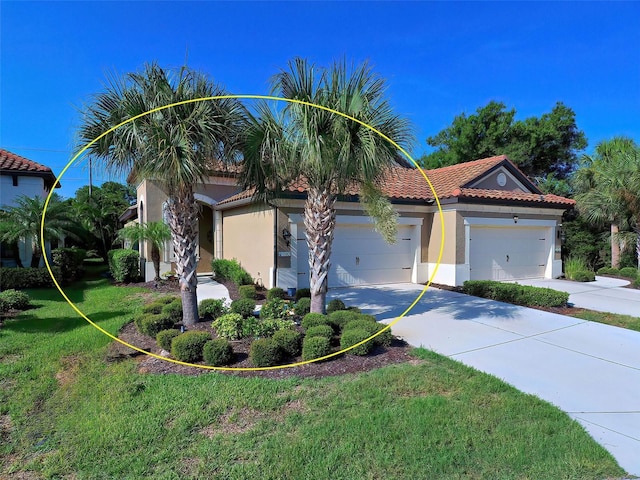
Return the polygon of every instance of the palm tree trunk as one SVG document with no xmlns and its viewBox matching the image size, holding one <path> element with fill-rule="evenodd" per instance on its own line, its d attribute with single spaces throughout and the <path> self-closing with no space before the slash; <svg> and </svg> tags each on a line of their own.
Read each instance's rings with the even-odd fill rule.
<svg viewBox="0 0 640 480">
<path fill-rule="evenodd" d="M 151 258 L 154 266 L 155 276 L 154 280 L 156 281 L 160 280 L 160 252 L 159 248 L 156 244 L 152 242 L 151 251 Z"/>
<path fill-rule="evenodd" d="M 326 296 L 328 285 L 328 275 L 330 267 L 330 257 L 336 218 L 335 205 L 336 197 L 327 189 L 309 188 L 304 210 L 304 220 L 309 256 L 311 300 L 311 312 L 325 313 Z"/>
<path fill-rule="evenodd" d="M 617 233 L 619 232 L 619 228 L 617 224 L 610 224 L 611 238 L 611 264 L 612 268 L 619 268 L 620 264 L 620 243 L 617 237 Z"/>
<path fill-rule="evenodd" d="M 172 233 L 172 241 L 176 259 L 176 272 L 180 285 L 183 310 L 183 325 L 193 325 L 198 322 L 197 297 L 197 277 L 196 273 L 197 263 L 196 251 L 197 237 L 198 207 L 191 191 L 178 194 L 169 203 L 169 223 Z"/>
<path fill-rule="evenodd" d="M 31 265 L 30 263 L 31 268 L 38 268 L 40 263 L 41 255 L 41 250 L 39 244 L 39 240 L 37 241 L 32 242 L 32 252 Z"/>
</svg>

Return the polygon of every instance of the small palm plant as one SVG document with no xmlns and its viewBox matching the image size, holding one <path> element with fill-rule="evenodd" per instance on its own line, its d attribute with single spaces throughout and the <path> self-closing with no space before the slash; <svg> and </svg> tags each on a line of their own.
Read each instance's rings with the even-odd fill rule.
<svg viewBox="0 0 640 480">
<path fill-rule="evenodd" d="M 151 244 L 151 258 L 154 266 L 155 276 L 154 280 L 160 280 L 160 250 L 163 246 L 165 242 L 171 239 L 171 230 L 166 224 L 160 221 L 157 221 L 144 224 L 139 223 L 127 226 L 122 229 L 118 232 L 118 238 L 124 240 L 135 242 L 149 241 Z"/>
</svg>

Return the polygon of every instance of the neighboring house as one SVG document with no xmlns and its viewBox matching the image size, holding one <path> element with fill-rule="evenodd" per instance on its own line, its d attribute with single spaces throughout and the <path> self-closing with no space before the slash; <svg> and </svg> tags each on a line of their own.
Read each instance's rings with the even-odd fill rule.
<svg viewBox="0 0 640 480">
<path fill-rule="evenodd" d="M 509 280 L 531 278 L 555 278 L 563 273 L 560 253 L 563 212 L 573 207 L 574 200 L 541 192 L 505 155 L 425 171 L 437 194 L 443 211 L 445 236 L 442 259 L 433 281 L 440 284 L 459 285 L 470 279 Z M 309 287 L 308 255 L 302 214 L 306 187 L 303 181 L 293 184 L 276 199 L 267 204 L 254 202 L 251 191 L 238 192 L 233 176 L 212 175 L 206 184 L 197 186 L 196 198 L 202 205 L 199 240 L 199 273 L 209 273 L 211 258 L 236 258 L 253 277 L 267 287 Z M 331 255 L 330 287 L 404 282 L 425 283 L 430 279 L 436 267 L 441 245 L 441 220 L 432 190 L 419 170 L 397 166 L 390 171 L 381 187 L 400 215 L 397 242 L 393 245 L 385 244 L 360 206 L 356 191 L 349 192 L 337 201 L 337 223 Z M 166 196 L 152 181 L 144 180 L 138 186 L 138 217 L 146 222 L 161 219 Z M 171 258 L 167 247 L 164 260 L 169 263 Z"/>
<path fill-rule="evenodd" d="M 15 199 L 22 195 L 33 198 L 37 195 L 44 199 L 48 196 L 55 181 L 56 177 L 50 168 L 0 148 L 0 209 L 15 206 Z M 31 241 L 22 241 L 17 244 L 9 245 L 4 243 L 0 244 L 0 261 L 2 266 L 16 266 L 18 255 L 24 267 L 30 265 L 32 250 Z M 50 254 L 51 245 L 47 242 L 46 254 Z"/>
</svg>

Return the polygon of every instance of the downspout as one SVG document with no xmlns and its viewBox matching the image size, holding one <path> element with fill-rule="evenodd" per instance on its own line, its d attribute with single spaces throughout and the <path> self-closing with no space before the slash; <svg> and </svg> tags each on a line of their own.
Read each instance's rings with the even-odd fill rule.
<svg viewBox="0 0 640 480">
<path fill-rule="evenodd" d="M 220 210 L 214 209 L 213 227 L 214 233 L 214 259 L 223 259 L 223 241 L 222 228 L 223 224 L 222 219 L 222 211 Z"/>
<path fill-rule="evenodd" d="M 268 203 L 272 206 L 274 218 L 273 223 L 273 239 L 274 243 L 273 266 L 273 274 L 271 283 L 272 287 L 277 287 L 277 276 L 278 254 L 278 209 L 274 204 Z"/>
</svg>

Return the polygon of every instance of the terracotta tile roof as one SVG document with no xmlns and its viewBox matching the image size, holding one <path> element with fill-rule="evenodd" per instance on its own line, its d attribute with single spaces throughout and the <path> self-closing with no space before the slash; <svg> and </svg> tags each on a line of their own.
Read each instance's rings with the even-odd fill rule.
<svg viewBox="0 0 640 480">
<path fill-rule="evenodd" d="M 0 173 L 13 175 L 17 174 L 27 176 L 36 176 L 44 178 L 45 186 L 49 188 L 55 181 L 56 177 L 52 170 L 48 167 L 8 151 L 4 149 L 0 148 Z M 58 182 L 57 189 L 61 186 Z"/>
<path fill-rule="evenodd" d="M 490 170 L 503 164 L 524 178 L 527 177 L 504 155 L 502 155 L 436 169 L 424 171 L 440 200 L 454 198 L 483 199 L 501 201 L 531 202 L 549 204 L 570 206 L 575 204 L 574 200 L 554 195 L 543 195 L 518 191 L 492 190 L 469 188 L 465 186 Z M 420 170 L 413 168 L 405 168 L 398 166 L 390 169 L 380 186 L 383 193 L 393 200 L 404 200 L 429 201 L 434 199 L 433 192 Z M 286 190 L 290 192 L 304 193 L 308 185 L 303 177 L 291 184 Z M 218 203 L 223 205 L 238 200 L 249 198 L 253 195 L 253 190 L 246 190 L 226 199 Z M 355 186 L 346 190 L 345 195 L 358 195 L 358 190 Z"/>
</svg>

